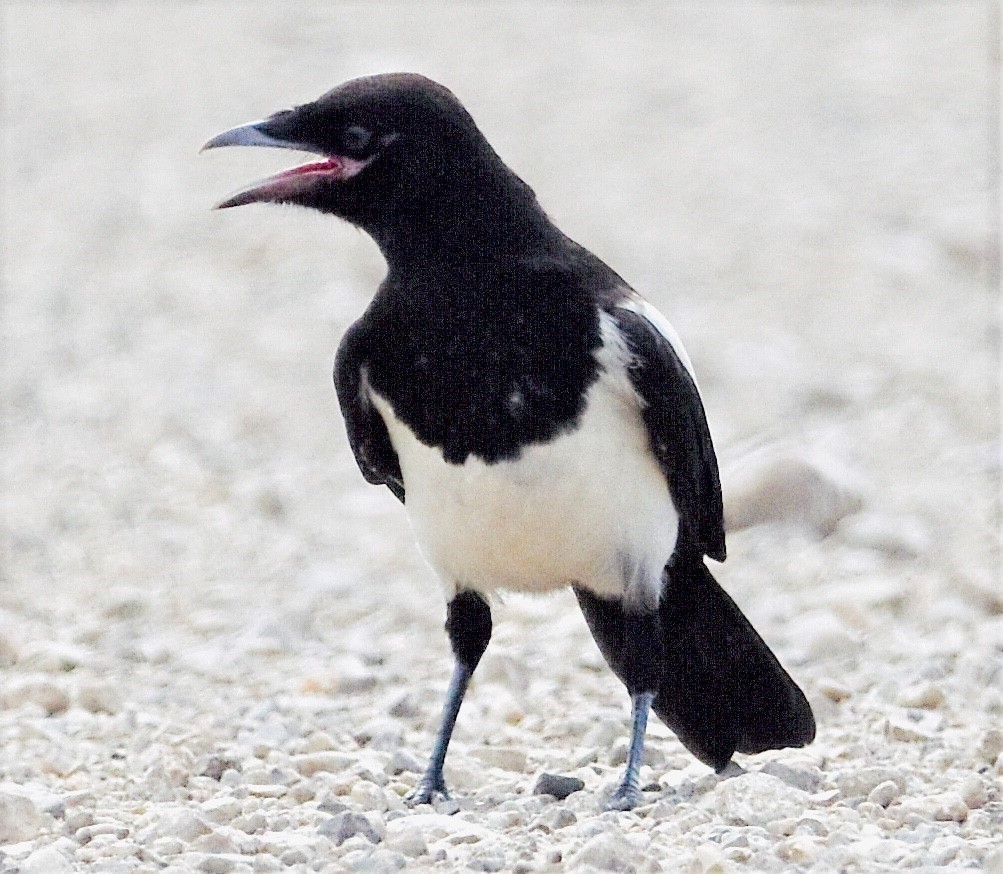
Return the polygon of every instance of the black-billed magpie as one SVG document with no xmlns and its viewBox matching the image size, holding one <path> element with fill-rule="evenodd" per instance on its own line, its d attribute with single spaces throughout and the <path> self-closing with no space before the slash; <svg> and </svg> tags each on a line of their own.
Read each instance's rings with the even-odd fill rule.
<svg viewBox="0 0 1003 874">
<path fill-rule="evenodd" d="M 700 760 L 721 772 L 734 754 L 807 744 L 814 738 L 815 722 L 806 698 L 703 562 L 726 558 L 718 466 L 691 363 L 671 325 L 600 259 L 564 235 L 547 217 L 530 188 L 502 162 L 456 97 L 444 87 L 416 74 L 389 74 L 351 80 L 313 101 L 216 135 L 204 148 L 238 145 L 287 148 L 319 155 L 322 159 L 279 173 L 228 198 L 218 208 L 261 202 L 291 203 L 337 215 L 371 234 L 386 260 L 389 272 L 364 315 L 349 328 L 336 354 L 335 383 L 352 450 L 367 482 L 385 485 L 405 505 L 421 550 L 450 593 L 446 626 L 456 662 L 431 760 L 409 801 L 419 803 L 447 794 L 442 764 L 464 693 L 491 635 L 490 594 L 501 589 L 538 593 L 571 586 L 600 650 L 631 695 L 633 726 L 626 771 L 608 806 L 627 810 L 639 804 L 638 774 L 650 707 Z"/>
</svg>

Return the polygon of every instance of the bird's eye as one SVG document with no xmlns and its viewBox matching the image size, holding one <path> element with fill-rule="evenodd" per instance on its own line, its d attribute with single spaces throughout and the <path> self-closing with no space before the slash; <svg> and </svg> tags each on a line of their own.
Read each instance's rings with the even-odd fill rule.
<svg viewBox="0 0 1003 874">
<path fill-rule="evenodd" d="M 342 142 L 344 149 L 348 152 L 352 152 L 359 153 L 364 151 L 370 143 L 372 139 L 372 134 L 369 130 L 357 125 L 353 125 L 344 130 L 342 137 Z"/>
</svg>

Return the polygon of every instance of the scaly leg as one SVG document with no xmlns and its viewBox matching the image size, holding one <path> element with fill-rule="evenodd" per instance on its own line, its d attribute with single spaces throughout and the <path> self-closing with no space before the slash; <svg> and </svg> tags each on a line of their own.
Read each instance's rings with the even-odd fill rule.
<svg viewBox="0 0 1003 874">
<path fill-rule="evenodd" d="M 441 722 L 425 772 L 416 787 L 404 800 L 410 806 L 431 802 L 435 796 L 449 797 L 443 774 L 443 768 L 449 743 L 469 681 L 490 639 L 492 627 L 490 608 L 481 596 L 470 590 L 463 590 L 456 595 L 448 605 L 446 627 L 456 661 L 443 710 Z"/>
</svg>

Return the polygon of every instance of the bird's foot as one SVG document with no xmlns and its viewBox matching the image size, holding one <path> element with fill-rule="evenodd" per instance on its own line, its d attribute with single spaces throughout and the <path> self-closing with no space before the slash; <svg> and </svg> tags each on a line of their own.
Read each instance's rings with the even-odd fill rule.
<svg viewBox="0 0 1003 874">
<path fill-rule="evenodd" d="M 619 786 L 610 798 L 606 805 L 606 810 L 615 811 L 627 811 L 633 809 L 642 803 L 642 794 L 636 783 L 629 783 L 625 782 Z"/>
<path fill-rule="evenodd" d="M 420 804 L 431 804 L 437 797 L 444 800 L 449 800 L 450 796 L 443 777 L 439 775 L 427 775 L 423 776 L 413 790 L 405 796 L 404 801 L 410 808 Z"/>
</svg>

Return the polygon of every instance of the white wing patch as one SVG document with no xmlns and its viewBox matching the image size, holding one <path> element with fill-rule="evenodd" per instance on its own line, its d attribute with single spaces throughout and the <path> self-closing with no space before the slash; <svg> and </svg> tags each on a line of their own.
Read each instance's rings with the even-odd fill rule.
<svg viewBox="0 0 1003 874">
<path fill-rule="evenodd" d="M 635 313 L 645 319 L 660 334 L 669 342 L 676 354 L 696 384 L 696 378 L 693 366 L 679 336 L 667 318 L 649 302 L 633 292 L 624 302 L 617 304 L 618 307 Z"/>
</svg>

